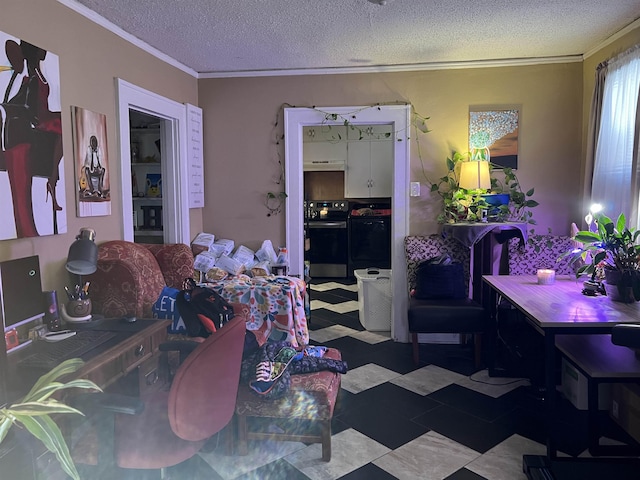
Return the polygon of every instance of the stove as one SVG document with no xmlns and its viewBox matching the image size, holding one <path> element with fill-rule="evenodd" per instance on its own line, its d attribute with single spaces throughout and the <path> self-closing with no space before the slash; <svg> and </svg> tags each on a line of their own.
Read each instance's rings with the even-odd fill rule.
<svg viewBox="0 0 640 480">
<path fill-rule="evenodd" d="M 347 269 L 348 249 L 348 230 L 349 202 L 345 200 L 317 200 L 317 201 L 304 201 L 304 213 L 305 239 L 309 241 L 309 247 L 305 254 L 305 259 L 309 261 L 311 278 L 346 278 L 348 273 Z"/>
</svg>

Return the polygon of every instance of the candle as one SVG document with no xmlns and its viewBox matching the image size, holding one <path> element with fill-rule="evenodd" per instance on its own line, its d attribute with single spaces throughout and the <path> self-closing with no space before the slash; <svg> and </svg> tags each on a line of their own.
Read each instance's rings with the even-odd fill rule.
<svg viewBox="0 0 640 480">
<path fill-rule="evenodd" d="M 555 279 L 555 270 L 551 269 L 537 269 L 537 276 L 538 284 L 543 285 L 549 285 L 554 283 Z"/>
</svg>

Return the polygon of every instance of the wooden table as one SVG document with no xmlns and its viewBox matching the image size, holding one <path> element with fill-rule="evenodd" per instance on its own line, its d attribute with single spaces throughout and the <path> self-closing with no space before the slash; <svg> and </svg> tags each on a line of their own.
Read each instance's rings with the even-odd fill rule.
<svg viewBox="0 0 640 480">
<path fill-rule="evenodd" d="M 582 295 L 582 282 L 568 276 L 559 276 L 553 285 L 538 285 L 536 276 L 484 275 L 483 280 L 490 288 L 490 295 L 485 300 L 485 306 L 491 314 L 494 326 L 497 307 L 497 299 L 498 295 L 507 300 L 522 313 L 531 325 L 544 336 L 545 376 L 545 404 L 547 411 L 547 461 L 557 460 L 557 451 L 554 440 L 556 404 L 555 395 L 549 393 L 555 391 L 556 335 L 565 334 L 580 335 L 609 333 L 614 325 L 621 323 L 640 323 L 640 303 L 626 304 L 612 301 L 606 296 L 591 297 Z M 530 466 L 527 462 L 539 463 L 540 459 L 525 455 L 525 473 Z M 540 468 L 537 464 L 530 468 Z"/>
</svg>

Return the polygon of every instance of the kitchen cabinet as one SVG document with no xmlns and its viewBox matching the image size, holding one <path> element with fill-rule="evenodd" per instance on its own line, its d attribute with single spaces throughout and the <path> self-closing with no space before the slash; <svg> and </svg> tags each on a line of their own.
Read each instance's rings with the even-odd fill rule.
<svg viewBox="0 0 640 480">
<path fill-rule="evenodd" d="M 394 145 L 392 125 L 373 125 L 371 126 L 359 126 L 360 130 L 348 131 L 352 139 L 348 141 L 348 153 L 345 177 L 345 198 L 368 198 L 391 197 L 393 185 L 393 161 Z"/>
<path fill-rule="evenodd" d="M 146 128 L 132 128 L 130 132 L 131 136 L 131 166 L 132 184 L 134 237 L 136 242 L 151 243 L 163 243 L 162 196 L 161 153 L 160 148 L 160 130 L 159 126 L 152 125 Z"/>
<path fill-rule="evenodd" d="M 337 171 L 344 170 L 347 159 L 347 127 L 339 125 L 309 126 L 303 127 L 303 171 Z"/>
</svg>

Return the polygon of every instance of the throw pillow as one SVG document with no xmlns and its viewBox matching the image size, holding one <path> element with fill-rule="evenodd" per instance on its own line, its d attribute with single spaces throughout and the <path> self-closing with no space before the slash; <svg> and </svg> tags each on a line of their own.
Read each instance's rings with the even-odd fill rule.
<svg viewBox="0 0 640 480">
<path fill-rule="evenodd" d="M 416 287 L 414 296 L 418 299 L 461 299 L 466 296 L 465 287 L 464 271 L 461 263 L 454 262 L 447 264 L 432 263 L 428 260 L 419 264 L 416 271 Z"/>
<path fill-rule="evenodd" d="M 168 326 L 168 333 L 173 334 L 186 334 L 187 332 L 186 326 L 178 310 L 176 299 L 180 290 L 166 286 L 165 285 L 159 297 L 153 305 L 152 310 L 153 317 L 159 319 L 167 319 L 172 320 L 172 324 Z"/>
</svg>

